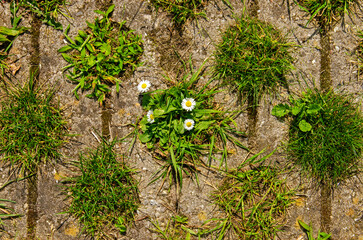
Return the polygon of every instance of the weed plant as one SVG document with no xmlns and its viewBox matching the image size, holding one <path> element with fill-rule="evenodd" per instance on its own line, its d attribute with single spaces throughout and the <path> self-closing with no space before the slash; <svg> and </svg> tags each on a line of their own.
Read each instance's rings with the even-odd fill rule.
<svg viewBox="0 0 363 240">
<path fill-rule="evenodd" d="M 176 27 L 180 27 L 185 24 L 188 19 L 196 19 L 200 17 L 206 18 L 206 14 L 203 10 L 204 6 L 207 4 L 208 0 L 150 0 L 151 4 L 155 7 L 157 11 L 161 8 L 172 15 L 172 19 Z"/>
<path fill-rule="evenodd" d="M 0 79 L 4 74 L 6 68 L 7 70 L 7 60 L 9 53 L 11 47 L 16 37 L 23 33 L 27 30 L 27 28 L 18 26 L 21 20 L 21 16 L 19 17 L 16 16 L 19 9 L 20 8 L 13 3 L 10 6 L 10 11 L 12 15 L 11 20 L 12 27 L 8 28 L 4 26 L 0 26 Z"/>
<path fill-rule="evenodd" d="M 43 87 L 35 87 L 32 78 L 22 86 L 15 86 L 8 82 L 2 86 L 5 94 L 0 101 L 1 110 L 0 113 L 0 153 L 2 157 L 1 161 L 10 163 L 21 172 L 33 173 L 37 171 L 38 167 L 41 163 L 47 163 L 53 159 L 57 159 L 62 155 L 58 152 L 58 148 L 65 142 L 65 138 L 67 134 L 66 123 L 62 116 L 62 112 L 58 105 L 53 101 L 55 90 L 51 88 Z"/>
<path fill-rule="evenodd" d="M 313 230 L 312 226 L 308 225 L 302 221 L 298 220 L 298 222 L 301 227 L 307 235 L 308 239 L 309 240 L 326 240 L 330 239 L 331 235 L 332 234 L 326 234 L 328 233 L 318 231 L 318 235 L 316 239 L 313 236 Z"/>
<path fill-rule="evenodd" d="M 71 201 L 69 208 L 66 212 L 79 219 L 83 226 L 83 231 L 94 238 L 100 239 L 109 237 L 108 232 L 115 228 L 121 233 L 125 233 L 127 225 L 133 221 L 135 213 L 139 205 L 138 194 L 138 184 L 133 177 L 135 170 L 128 167 L 123 160 L 119 161 L 117 156 L 113 149 L 114 145 L 116 144 L 116 140 L 108 142 L 104 139 L 97 149 L 91 151 L 85 156 L 81 153 L 79 161 L 74 164 L 80 170 L 80 175 L 65 180 L 66 186 L 66 190 Z"/>
<path fill-rule="evenodd" d="M 64 69 L 64 71 L 73 68 L 73 71 L 68 71 L 67 78 L 78 85 L 72 90 L 78 100 L 78 89 L 93 91 L 86 97 L 93 98 L 97 98 L 100 103 L 105 99 L 106 94 L 110 92 L 109 85 L 116 85 L 116 91 L 119 92 L 119 86 L 121 82 L 119 78 L 128 70 L 133 70 L 140 65 L 139 60 L 143 52 L 141 36 L 134 34 L 132 30 L 128 30 L 124 21 L 120 23 L 116 23 L 110 20 L 110 16 L 115 6 L 113 5 L 105 12 L 97 10 L 95 12 L 102 15 L 102 19 L 96 18 L 94 23 L 86 22 L 89 28 L 85 31 L 78 31 L 78 34 L 73 41 L 68 35 L 69 25 L 65 32 L 65 36 L 69 44 L 58 50 L 69 64 Z M 65 53 L 70 51 L 70 55 Z"/>
<path fill-rule="evenodd" d="M 164 229 L 162 228 L 158 222 L 159 221 L 151 221 L 152 225 L 153 224 L 154 228 L 149 230 L 157 233 L 159 237 L 159 239 L 172 240 L 187 239 L 191 239 L 191 235 L 190 231 L 188 227 L 188 218 L 185 216 L 177 215 L 171 217 Z"/>
<path fill-rule="evenodd" d="M 175 183 L 181 188 L 182 186 L 183 174 L 197 178 L 197 165 L 201 164 L 206 166 L 211 164 L 212 159 L 216 159 L 212 153 L 221 153 L 220 166 L 224 163 L 227 168 L 226 161 L 228 155 L 227 142 L 229 141 L 240 148 L 247 149 L 237 138 L 246 135 L 242 132 L 238 131 L 234 118 L 240 112 L 231 112 L 224 110 L 219 106 L 213 102 L 213 96 L 219 91 L 214 87 L 210 87 L 211 80 L 198 89 L 196 85 L 198 81 L 204 72 L 204 63 L 200 68 L 187 74 L 173 86 L 167 89 L 153 91 L 144 94 L 142 104 L 143 108 L 149 112 L 143 117 L 139 124 L 141 131 L 138 135 L 141 142 L 158 154 L 154 156 L 159 157 L 164 162 L 161 169 L 156 173 L 153 182 L 162 177 L 164 181 L 168 179 L 170 184 Z M 208 156 L 208 162 L 200 160 L 202 156 Z"/>
<path fill-rule="evenodd" d="M 214 76 L 225 84 L 231 85 L 239 91 L 256 107 L 264 93 L 273 93 L 277 90 L 278 86 L 288 86 L 284 75 L 293 68 L 292 64 L 293 60 L 289 52 L 294 45 L 287 42 L 283 35 L 271 25 L 254 18 L 246 18 L 242 17 L 236 20 L 236 24 L 230 27 L 223 33 L 221 42 L 216 46 L 215 59 Z"/>
<path fill-rule="evenodd" d="M 6 0 L 19 7 L 21 7 L 30 12 L 34 13 L 37 17 L 41 19 L 43 23 L 54 28 L 58 30 L 63 30 L 62 24 L 57 20 L 59 15 L 59 14 L 68 17 L 66 8 L 67 0 L 10 0 Z"/>
<path fill-rule="evenodd" d="M 17 214 L 11 213 L 15 211 L 14 210 L 7 206 L 3 203 L 0 203 L 0 233 L 3 230 L 4 224 L 3 220 L 6 219 L 19 217 L 23 216 L 21 214 Z M 4 202 L 17 203 L 15 202 L 10 200 L 4 199 L 0 199 L 0 202 Z"/>
<path fill-rule="evenodd" d="M 333 92 L 321 93 L 315 89 L 308 89 L 307 92 L 303 92 L 301 97 L 298 98 L 290 97 L 289 104 L 280 104 L 275 106 L 272 111 L 272 114 L 278 117 L 290 116 L 289 142 L 287 149 L 289 159 L 300 165 L 305 173 L 310 176 L 314 177 L 324 184 L 332 186 L 345 179 L 351 176 L 361 169 L 361 162 L 363 143 L 363 117 L 358 105 L 353 103 L 352 97 L 340 95 Z"/>
<path fill-rule="evenodd" d="M 339 21 L 340 19 L 344 19 L 345 14 L 352 16 L 356 10 L 357 7 L 359 7 L 359 3 L 358 0 L 296 0 L 297 4 L 301 9 L 310 14 L 310 18 L 307 24 L 309 24 L 314 19 L 316 19 L 318 23 L 322 26 L 328 26 L 334 23 Z"/>
<path fill-rule="evenodd" d="M 241 164 L 238 168 L 228 171 L 225 178 L 216 191 L 212 195 L 213 202 L 223 211 L 224 216 L 220 218 L 214 218 L 206 222 L 210 223 L 214 222 L 215 227 L 208 232 L 214 232 L 216 235 L 214 239 L 225 239 L 228 235 L 230 239 L 274 239 L 281 228 L 282 221 L 287 208 L 293 201 L 294 191 L 288 189 L 284 180 L 280 179 L 280 175 L 283 170 L 270 166 L 266 166 L 262 165 L 271 154 L 259 159 L 260 152 Z M 248 165 L 255 167 L 245 170 Z"/>
</svg>

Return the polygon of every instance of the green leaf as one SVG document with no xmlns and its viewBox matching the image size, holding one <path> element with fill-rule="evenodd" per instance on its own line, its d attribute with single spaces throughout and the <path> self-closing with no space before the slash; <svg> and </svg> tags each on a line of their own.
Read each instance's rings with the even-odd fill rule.
<svg viewBox="0 0 363 240">
<path fill-rule="evenodd" d="M 210 121 L 202 121 L 197 124 L 195 128 L 197 130 L 201 130 L 199 131 L 203 130 L 208 129 L 210 125 L 212 125 L 215 121 L 216 120 L 212 120 Z"/>
<path fill-rule="evenodd" d="M 67 62 L 72 64 L 73 63 L 72 58 L 67 54 L 63 53 L 61 54 L 63 57 Z"/>
<path fill-rule="evenodd" d="M 315 114 L 317 113 L 322 109 L 320 105 L 318 104 L 311 104 L 310 106 L 309 104 L 307 111 L 305 111 L 309 114 Z"/>
<path fill-rule="evenodd" d="M 107 11 L 106 12 L 106 13 L 107 18 L 109 14 L 114 10 L 115 6 L 116 5 L 111 5 Z"/>
<path fill-rule="evenodd" d="M 289 105 L 285 104 L 279 104 L 275 106 L 272 110 L 271 114 L 274 116 L 278 117 L 282 117 L 286 115 L 290 112 L 290 109 Z"/>
<path fill-rule="evenodd" d="M 142 143 L 144 143 L 149 142 L 152 138 L 152 136 L 147 132 L 146 132 L 142 134 L 139 134 L 139 138 Z"/>
<path fill-rule="evenodd" d="M 63 47 L 57 50 L 59 51 L 57 52 L 61 53 L 69 51 L 73 49 L 70 45 L 67 45 Z"/>
<path fill-rule="evenodd" d="M 311 131 L 312 127 L 309 123 L 304 120 L 301 120 L 299 123 L 299 128 L 301 131 L 306 132 Z"/>
<path fill-rule="evenodd" d="M 302 105 L 295 105 L 297 106 L 293 106 L 291 110 L 292 114 L 295 116 L 300 113 L 300 112 L 302 109 Z"/>
<path fill-rule="evenodd" d="M 156 118 L 161 116 L 166 113 L 165 112 L 163 109 L 155 109 L 153 113 L 154 113 L 154 117 Z"/>
</svg>

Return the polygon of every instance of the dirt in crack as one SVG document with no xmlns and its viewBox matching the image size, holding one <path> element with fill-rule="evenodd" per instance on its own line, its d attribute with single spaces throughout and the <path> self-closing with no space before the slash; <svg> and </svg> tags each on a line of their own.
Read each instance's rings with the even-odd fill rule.
<svg viewBox="0 0 363 240">
<path fill-rule="evenodd" d="M 258 107 L 254 105 L 255 100 L 251 97 L 249 97 L 247 102 L 248 106 L 247 108 L 248 120 L 248 146 L 253 152 L 256 145 L 256 127 L 258 119 Z"/>
<path fill-rule="evenodd" d="M 103 102 L 101 115 L 102 131 L 102 135 L 105 139 L 109 139 L 111 135 L 110 128 L 111 123 L 112 119 L 112 114 L 111 101 L 108 95 L 106 98 Z"/>
<path fill-rule="evenodd" d="M 247 108 L 248 120 L 248 130 L 249 128 L 248 137 L 248 144 L 249 148 L 253 151 L 256 145 L 256 137 L 257 137 L 256 133 L 256 129 L 258 118 L 258 108 L 259 107 L 255 106 L 256 101 L 253 97 L 249 97 L 247 100 L 247 104 L 248 104 Z M 248 11 L 250 16 L 254 18 L 258 18 L 259 3 L 258 0 L 250 0 L 248 4 Z"/>
<path fill-rule="evenodd" d="M 36 224 L 38 219 L 37 202 L 38 195 L 37 182 L 37 174 L 27 180 L 27 198 L 28 210 L 26 214 L 27 216 L 27 239 L 30 240 L 36 239 Z M 30 33 L 31 33 L 30 60 L 30 67 L 29 71 L 30 77 L 33 77 L 34 85 L 39 81 L 40 51 L 40 43 L 39 39 L 40 33 L 40 29 L 42 24 L 41 20 L 37 18 L 37 17 L 34 13 L 32 16 L 31 28 Z M 37 171 L 35 167 L 35 171 Z"/>
<path fill-rule="evenodd" d="M 27 203 L 28 207 L 27 216 L 27 240 L 31 240 L 36 239 L 36 224 L 38 219 L 37 202 L 38 195 L 37 180 L 37 176 L 35 173 L 35 175 L 27 179 Z"/>
<path fill-rule="evenodd" d="M 42 23 L 42 22 L 34 13 L 32 16 L 31 30 L 30 31 L 31 35 L 30 58 L 30 68 L 29 72 L 31 77 L 33 77 L 35 83 L 39 80 L 39 74 L 40 68 L 39 70 L 40 62 L 40 43 L 39 38 L 40 34 L 40 30 Z"/>
<path fill-rule="evenodd" d="M 330 47 L 331 38 L 329 30 L 329 27 L 321 24 L 320 38 L 321 50 L 321 56 L 320 77 L 320 89 L 323 91 L 328 91 L 331 87 L 332 83 L 331 72 L 331 45 Z"/>
<path fill-rule="evenodd" d="M 321 189 L 321 194 L 320 198 L 321 210 L 320 209 L 321 215 L 321 231 L 322 231 L 326 233 L 330 233 L 331 219 L 332 204 L 331 201 L 331 189 L 329 185 L 330 184 L 322 184 Z"/>
<path fill-rule="evenodd" d="M 332 87 L 331 68 L 331 50 L 330 41 L 331 43 L 330 25 L 320 24 L 320 42 L 321 46 L 320 79 L 320 87 L 321 91 L 326 92 Z M 331 189 L 329 184 L 322 184 L 321 189 L 321 194 L 320 198 L 321 208 L 320 212 L 321 216 L 321 228 L 323 232 L 329 233 L 331 224 Z"/>
</svg>

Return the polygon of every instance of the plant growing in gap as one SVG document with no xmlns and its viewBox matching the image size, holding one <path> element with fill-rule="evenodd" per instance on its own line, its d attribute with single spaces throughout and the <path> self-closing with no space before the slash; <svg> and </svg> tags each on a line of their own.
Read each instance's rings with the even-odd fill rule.
<svg viewBox="0 0 363 240">
<path fill-rule="evenodd" d="M 236 89 L 241 92 L 244 97 L 250 101 L 252 107 L 256 107 L 264 93 L 273 93 L 277 90 L 278 86 L 287 86 L 287 82 L 284 75 L 293 68 L 292 64 L 293 60 L 289 51 L 295 45 L 292 43 L 288 43 L 279 30 L 276 29 L 271 25 L 254 18 L 242 17 L 236 20 L 236 24 L 228 28 L 222 35 L 222 40 L 217 46 L 215 54 L 215 64 L 213 74 L 215 78 L 221 80 L 223 84 L 231 85 Z"/>
<path fill-rule="evenodd" d="M 100 239 L 109 237 L 108 231 L 116 229 L 123 235 L 126 231 L 127 225 L 133 221 L 135 213 L 139 205 L 138 192 L 138 184 L 133 177 L 135 170 L 128 167 L 122 158 L 121 162 L 113 149 L 117 141 L 107 142 L 104 138 L 96 150 L 92 150 L 85 156 L 81 154 L 78 162 L 74 164 L 80 171 L 80 175 L 73 177 L 64 180 L 66 191 L 70 194 L 66 197 L 72 199 L 68 210 L 63 213 L 68 213 L 80 220 L 83 225 L 83 231 L 93 238 Z"/>
<path fill-rule="evenodd" d="M 320 93 L 315 89 L 309 89 L 298 98 L 290 97 L 289 104 L 278 104 L 272 110 L 272 115 L 279 117 L 289 117 L 290 122 L 289 137 L 289 142 L 287 149 L 289 159 L 300 165 L 307 174 L 318 179 L 320 183 L 327 185 L 332 186 L 342 181 L 358 172 L 361 167 L 361 162 L 363 143 L 363 117 L 358 105 L 353 103 L 352 97 L 340 95 L 330 91 L 326 93 Z"/>
<path fill-rule="evenodd" d="M 237 130 L 237 126 L 234 120 L 235 116 L 241 112 L 239 111 L 231 112 L 223 109 L 213 102 L 213 97 L 219 90 L 210 86 L 211 80 L 206 83 L 197 89 L 197 82 L 204 73 L 204 64 L 194 72 L 191 65 L 191 72 L 187 74 L 173 86 L 167 89 L 151 91 L 143 94 L 142 105 L 147 113 L 135 127 L 135 131 L 142 143 L 145 143 L 148 148 L 154 151 L 156 157 L 162 161 L 162 167 L 154 176 L 153 182 L 162 177 L 163 183 L 169 178 L 169 184 L 176 183 L 181 190 L 183 179 L 183 174 L 190 176 L 194 175 L 197 180 L 197 166 L 201 164 L 205 166 L 210 165 L 214 158 L 214 153 L 221 153 L 220 166 L 224 164 L 226 168 L 228 166 L 226 161 L 228 153 L 227 142 L 229 141 L 240 148 L 247 149 L 237 138 L 246 135 L 242 132 Z M 208 155 L 208 162 L 200 160 L 203 155 Z M 166 79 L 172 82 L 171 79 Z"/>
<path fill-rule="evenodd" d="M 300 220 L 298 220 L 298 222 L 300 226 L 303 230 L 307 234 L 308 240 L 326 240 L 330 239 L 331 235 L 323 232 L 318 231 L 318 237 L 315 239 L 313 236 L 313 230 L 312 226 L 308 225 L 302 221 Z"/>
<path fill-rule="evenodd" d="M 200 17 L 206 18 L 206 14 L 203 10 L 205 5 L 207 4 L 208 0 L 150 0 L 151 4 L 156 8 L 156 12 L 160 8 L 164 9 L 167 12 L 172 15 L 172 19 L 174 23 L 177 27 L 181 27 L 189 19 L 196 19 Z"/>
<path fill-rule="evenodd" d="M 63 118 L 62 111 L 57 103 L 53 101 L 55 89 L 47 87 L 35 87 L 32 78 L 22 86 L 15 85 L 9 81 L 4 80 L 4 84 L 1 86 L 5 95 L 0 102 L 1 109 L 0 114 L 0 153 L 2 157 L 1 161 L 10 164 L 21 172 L 36 173 L 38 166 L 42 163 L 47 163 L 53 159 L 57 159 L 62 155 L 57 151 L 63 144 L 67 135 L 66 122 Z"/>
<path fill-rule="evenodd" d="M 277 167 L 267 166 L 263 165 L 268 157 L 272 155 L 273 152 L 261 158 L 260 157 L 263 151 L 245 161 L 235 169 L 228 171 L 225 178 L 218 188 L 212 195 L 213 202 L 224 212 L 224 217 L 209 219 L 206 223 L 214 225 L 209 232 L 213 233 L 216 239 L 223 239 L 227 236 L 237 239 L 273 239 L 281 229 L 281 224 L 286 210 L 293 202 L 294 191 L 287 188 L 286 181 L 279 177 L 285 171 Z M 248 165 L 252 168 L 245 170 Z"/>
<path fill-rule="evenodd" d="M 19 8 L 15 3 L 11 3 L 10 6 L 10 11 L 12 15 L 11 20 L 12 27 L 11 28 L 3 27 L 5 26 L 0 26 L 0 78 L 2 77 L 5 72 L 5 69 L 7 69 L 7 60 L 9 52 L 15 38 L 23 33 L 28 29 L 24 27 L 19 27 L 19 24 L 21 20 L 21 16 L 18 17 L 16 16 L 19 9 Z"/>
<path fill-rule="evenodd" d="M 20 217 L 24 215 L 11 213 L 15 211 L 14 210 L 6 205 L 7 204 L 1 203 L 0 204 L 0 231 L 1 233 L 3 226 L 4 228 L 4 224 L 3 220 L 6 219 Z M 10 200 L 4 199 L 0 199 L 0 202 L 4 202 L 17 203 L 15 202 Z"/>
<path fill-rule="evenodd" d="M 171 217 L 164 229 L 160 226 L 158 221 L 151 221 L 154 227 L 151 231 L 155 232 L 159 235 L 159 239 L 171 240 L 184 239 L 191 239 L 191 235 L 190 231 L 191 231 L 188 227 L 188 217 L 180 215 L 176 215 Z"/>
<path fill-rule="evenodd" d="M 120 77 L 127 71 L 133 71 L 136 67 L 141 65 L 139 60 L 143 52 L 141 36 L 136 34 L 125 26 L 125 21 L 118 23 L 111 21 L 110 16 L 115 6 L 113 5 L 105 12 L 97 10 L 95 12 L 102 15 L 102 19 L 96 18 L 94 23 L 86 22 L 89 28 L 84 31 L 78 31 L 78 34 L 73 41 L 68 35 L 69 25 L 65 31 L 65 36 L 69 44 L 58 50 L 69 64 L 63 68 L 64 71 L 68 70 L 66 77 L 78 85 L 72 90 L 78 100 L 78 89 L 91 90 L 91 94 L 85 95 L 90 98 L 97 98 L 101 105 L 105 98 L 106 94 L 110 92 L 109 86 L 116 84 L 116 91 L 119 92 L 119 86 L 121 82 Z"/>
<path fill-rule="evenodd" d="M 359 2 L 356 0 L 332 0 L 334 1 L 326 0 L 296 0 L 297 5 L 303 10 L 311 15 L 307 23 L 308 24 L 314 20 L 312 19 L 316 19 L 321 26 L 328 26 L 337 22 L 342 18 L 344 22 L 345 13 L 349 16 L 354 15 L 354 13 L 359 6 Z"/>
<path fill-rule="evenodd" d="M 67 2 L 66 0 L 41 0 L 43 1 L 35 0 L 6 0 L 12 2 L 10 3 L 18 6 L 16 7 L 21 7 L 37 15 L 37 17 L 41 19 L 43 23 L 54 28 L 58 30 L 63 30 L 62 24 L 58 20 L 59 13 L 65 17 L 68 17 L 66 8 Z"/>
</svg>

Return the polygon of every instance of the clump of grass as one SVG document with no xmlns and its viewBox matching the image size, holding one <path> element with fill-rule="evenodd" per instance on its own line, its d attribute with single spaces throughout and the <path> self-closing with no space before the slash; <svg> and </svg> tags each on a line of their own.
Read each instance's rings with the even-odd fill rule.
<svg viewBox="0 0 363 240">
<path fill-rule="evenodd" d="M 287 149 L 289 159 L 300 165 L 305 173 L 310 176 L 314 177 L 324 184 L 331 186 L 340 182 L 355 174 L 361 167 L 361 162 L 363 143 L 363 117 L 358 105 L 353 103 L 352 97 L 337 94 L 331 91 L 325 93 L 321 93 L 315 89 L 311 90 L 309 88 L 307 92 L 303 92 L 301 97 L 296 99 L 292 97 L 290 99 L 290 104 L 280 104 L 274 107 L 272 114 L 279 117 L 288 116 L 291 118 L 289 133 L 289 143 Z"/>
<path fill-rule="evenodd" d="M 206 14 L 203 10 L 205 5 L 207 4 L 208 0 L 150 0 L 151 4 L 158 10 L 160 8 L 164 9 L 166 11 L 172 15 L 172 19 L 174 23 L 177 27 L 179 27 L 185 24 L 185 22 L 189 19 L 196 19 L 200 17 L 206 18 Z"/>
<path fill-rule="evenodd" d="M 80 220 L 84 227 L 82 231 L 97 239 L 108 238 L 108 231 L 114 229 L 118 229 L 121 233 L 125 233 L 127 225 L 133 221 L 135 213 L 139 205 L 138 192 L 138 184 L 133 177 L 135 170 L 128 167 L 122 158 L 120 162 L 113 148 L 116 143 L 116 140 L 110 143 L 103 140 L 97 149 L 90 151 L 86 157 L 81 153 L 79 161 L 75 163 L 81 174 L 77 176 L 65 180 L 68 196 L 71 200 L 71 204 L 66 212 Z"/>
<path fill-rule="evenodd" d="M 340 19 L 344 19 L 345 13 L 349 16 L 353 15 L 360 3 L 356 0 L 296 0 L 299 7 L 310 14 L 311 16 L 308 22 L 309 24 L 315 18 L 319 24 L 323 26 L 328 26 L 334 23 L 339 21 Z"/>
<path fill-rule="evenodd" d="M 59 14 L 64 15 L 62 16 L 68 17 L 66 8 L 67 0 L 10 0 L 6 0 L 19 7 L 21 7 L 37 15 L 37 17 L 41 19 L 43 23 L 44 23 L 58 30 L 63 30 L 62 26 L 58 19 Z"/>
<path fill-rule="evenodd" d="M 192 234 L 188 231 L 190 231 L 188 227 L 188 218 L 185 216 L 180 215 L 176 215 L 171 217 L 164 229 L 159 225 L 158 221 L 151 221 L 155 228 L 150 230 L 157 233 L 159 237 L 159 239 L 171 240 L 184 239 L 190 239 Z"/>
<path fill-rule="evenodd" d="M 135 34 L 125 26 L 125 21 L 117 23 L 111 21 L 110 16 L 115 6 L 113 4 L 105 13 L 98 10 L 94 11 L 104 17 L 100 19 L 96 18 L 94 23 L 86 22 L 89 28 L 85 31 L 80 31 L 73 41 L 68 35 L 69 25 L 65 32 L 65 36 L 69 44 L 58 50 L 69 64 L 64 69 L 64 71 L 73 68 L 73 71 L 68 71 L 67 78 L 78 85 L 72 90 L 78 100 L 78 95 L 77 93 L 79 89 L 93 91 L 86 97 L 93 98 L 97 98 L 100 103 L 105 99 L 106 94 L 110 92 L 109 85 L 116 85 L 116 91 L 119 91 L 120 77 L 128 70 L 132 71 L 141 64 L 139 60 L 143 52 L 141 36 Z M 67 55 L 65 52 L 71 52 Z"/>
<path fill-rule="evenodd" d="M 218 190 L 213 193 L 212 198 L 214 202 L 223 211 L 224 216 L 220 218 L 215 218 L 207 221 L 210 223 L 214 222 L 214 226 L 210 232 L 216 233 L 215 239 L 223 239 L 228 236 L 232 239 L 273 239 L 280 230 L 282 221 L 287 208 L 293 201 L 294 191 L 287 188 L 285 180 L 280 179 L 281 169 L 262 165 L 264 162 L 272 153 L 262 158 L 258 158 L 261 152 L 242 163 L 238 168 L 226 172 L 226 176 L 222 183 L 218 186 Z M 255 166 L 245 171 L 247 165 Z"/>
<path fill-rule="evenodd" d="M 237 139 L 246 135 L 237 129 L 234 119 L 239 112 L 230 112 L 225 110 L 213 102 L 213 96 L 219 91 L 214 87 L 210 87 L 211 80 L 204 84 L 198 89 L 197 83 L 204 73 L 204 64 L 194 72 L 191 66 L 191 72 L 184 75 L 182 79 L 177 82 L 171 88 L 145 93 L 143 96 L 142 106 L 148 112 L 139 123 L 139 127 L 142 131 L 138 134 L 141 142 L 146 143 L 147 147 L 155 152 L 155 157 L 158 157 L 163 163 L 162 168 L 155 175 L 153 182 L 160 178 L 165 180 L 169 179 L 169 184 L 176 183 L 181 189 L 183 180 L 183 175 L 188 176 L 194 176 L 198 180 L 197 171 L 197 165 L 210 166 L 213 159 L 218 159 L 214 157 L 214 153 L 221 153 L 220 166 L 224 163 L 227 168 L 226 160 L 228 155 L 227 142 L 229 141 L 236 146 L 244 149 L 248 149 Z M 208 162 L 200 160 L 202 156 L 208 156 Z"/>
<path fill-rule="evenodd" d="M 289 70 L 293 69 L 292 63 L 293 59 L 288 51 L 293 47 L 293 43 L 288 43 L 280 31 L 276 29 L 271 25 L 254 18 L 246 18 L 242 17 L 236 20 L 236 24 L 228 28 L 223 34 L 221 43 L 218 44 L 215 54 L 215 59 L 214 76 L 225 84 L 231 85 L 243 94 L 246 98 L 250 100 L 253 106 L 257 106 L 264 93 L 274 93 L 279 86 L 287 86 L 287 82 L 284 76 Z"/>
<path fill-rule="evenodd" d="M 37 167 L 42 163 L 46 163 L 61 156 L 57 149 L 65 142 L 65 138 L 67 134 L 66 123 L 62 116 L 62 112 L 58 105 L 53 101 L 55 90 L 47 87 L 43 88 L 35 87 L 32 78 L 23 86 L 14 86 L 9 82 L 2 86 L 5 94 L 0 101 L 1 110 L 0 113 L 0 153 L 2 157 L 1 161 L 8 162 L 13 166 L 22 172 L 33 173 L 37 171 Z"/>
</svg>

